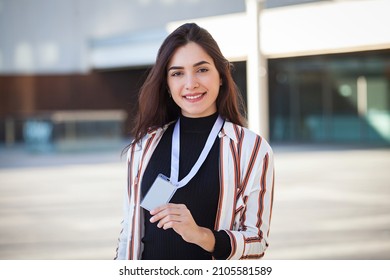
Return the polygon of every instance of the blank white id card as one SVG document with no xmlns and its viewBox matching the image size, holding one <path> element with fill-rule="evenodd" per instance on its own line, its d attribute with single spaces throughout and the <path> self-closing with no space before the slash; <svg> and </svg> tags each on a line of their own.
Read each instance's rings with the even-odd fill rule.
<svg viewBox="0 0 390 280">
<path fill-rule="evenodd" d="M 171 183 L 167 177 L 161 174 L 159 174 L 143 199 L 140 206 L 149 211 L 153 210 L 157 207 L 168 203 L 176 191 L 176 187 L 173 185 Z"/>
</svg>

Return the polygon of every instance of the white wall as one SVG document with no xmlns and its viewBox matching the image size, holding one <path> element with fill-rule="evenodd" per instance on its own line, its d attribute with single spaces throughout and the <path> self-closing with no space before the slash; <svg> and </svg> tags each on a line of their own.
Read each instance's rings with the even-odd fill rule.
<svg viewBox="0 0 390 280">
<path fill-rule="evenodd" d="M 246 3 L 242 0 L 149 0 L 0 0 L 0 74 L 24 74 L 85 72 L 89 70 L 88 45 L 91 39 L 136 31 L 158 28 L 171 21 L 239 12 L 244 12 Z"/>
<path fill-rule="evenodd" d="M 377 50 L 390 48 L 390 33 L 388 29 L 390 25 L 390 0 L 355 0 L 351 1 L 329 1 L 268 9 L 264 9 L 261 14 L 259 26 L 260 32 L 260 47 L 263 54 L 268 58 L 277 58 L 312 55 Z M 210 32 L 219 44 L 224 55 L 231 60 L 246 60 L 250 38 L 249 28 L 244 28 L 249 24 L 246 12 L 213 17 L 192 19 Z M 169 31 L 173 30 L 183 23 L 182 21 L 168 23 Z"/>
</svg>

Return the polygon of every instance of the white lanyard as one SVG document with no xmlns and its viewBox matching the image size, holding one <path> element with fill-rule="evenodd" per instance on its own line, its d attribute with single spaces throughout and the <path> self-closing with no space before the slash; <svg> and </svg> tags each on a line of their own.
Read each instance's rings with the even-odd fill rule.
<svg viewBox="0 0 390 280">
<path fill-rule="evenodd" d="M 178 181 L 179 171 L 179 166 L 180 144 L 180 118 L 175 125 L 172 140 L 171 166 L 171 172 L 170 181 L 176 188 L 180 188 L 185 186 L 196 174 L 205 160 L 213 145 L 218 134 L 222 128 L 224 121 L 219 115 L 208 137 L 204 147 L 198 159 L 190 171 L 182 180 Z"/>
</svg>

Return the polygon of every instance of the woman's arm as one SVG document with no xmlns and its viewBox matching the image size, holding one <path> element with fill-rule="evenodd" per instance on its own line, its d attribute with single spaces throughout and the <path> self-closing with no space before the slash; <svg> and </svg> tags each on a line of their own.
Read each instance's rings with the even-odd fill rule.
<svg viewBox="0 0 390 280">
<path fill-rule="evenodd" d="M 128 212 L 129 214 L 129 198 L 128 193 L 126 187 L 126 194 L 124 198 L 123 217 L 123 219 L 121 223 L 121 227 L 122 227 L 118 240 L 118 245 L 116 251 L 116 255 L 115 260 L 125 260 L 126 258 L 127 238 L 128 240 L 129 225 L 128 221 L 129 217 Z"/>
<path fill-rule="evenodd" d="M 124 260 L 126 259 L 128 239 L 129 233 L 129 220 L 130 204 L 131 194 L 132 182 L 134 182 L 134 145 L 131 145 L 127 153 L 126 167 L 127 175 L 127 182 L 125 185 L 125 189 L 123 199 L 123 219 L 121 223 L 121 231 L 118 239 L 118 243 L 116 251 L 116 255 L 115 260 Z"/>
<path fill-rule="evenodd" d="M 248 185 L 242 194 L 243 208 L 236 214 L 235 225 L 233 230 L 226 230 L 230 237 L 232 246 L 232 253 L 229 259 L 252 259 L 261 258 L 268 246 L 268 239 L 270 227 L 270 223 L 272 214 L 274 178 L 274 166 L 272 150 L 269 148 L 267 153 L 265 153 L 262 159 L 260 158 L 259 163 L 255 165 L 251 176 L 248 181 Z"/>
</svg>

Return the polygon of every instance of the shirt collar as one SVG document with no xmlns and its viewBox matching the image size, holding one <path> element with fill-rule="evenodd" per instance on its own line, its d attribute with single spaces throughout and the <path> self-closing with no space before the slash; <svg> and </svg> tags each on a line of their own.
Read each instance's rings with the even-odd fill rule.
<svg viewBox="0 0 390 280">
<path fill-rule="evenodd" d="M 238 141 L 238 139 L 234 128 L 234 124 L 226 120 L 224 125 L 220 133 L 219 132 L 219 137 L 221 138 L 227 136 L 225 137 L 229 137 L 232 140 L 237 143 Z"/>
</svg>

